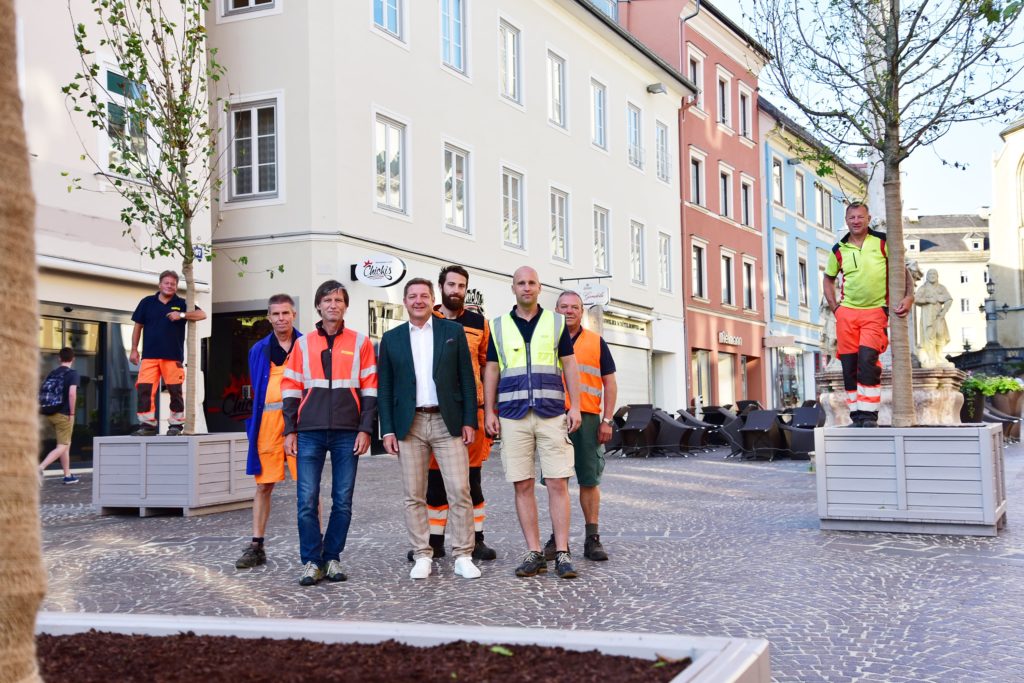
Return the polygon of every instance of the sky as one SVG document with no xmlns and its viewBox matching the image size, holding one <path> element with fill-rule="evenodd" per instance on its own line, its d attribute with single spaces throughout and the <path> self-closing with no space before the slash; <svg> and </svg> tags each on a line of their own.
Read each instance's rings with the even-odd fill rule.
<svg viewBox="0 0 1024 683">
<path fill-rule="evenodd" d="M 902 165 L 904 210 L 915 209 L 922 215 L 976 213 L 981 206 L 991 206 L 993 157 L 1003 146 L 999 133 L 1020 116 L 1004 120 L 996 119 L 987 121 L 957 124 L 933 146 L 919 148 Z M 751 12 L 751 0 L 712 0 L 713 4 L 748 32 L 754 34 L 750 19 L 743 14 Z M 785 103 L 783 98 L 768 92 L 762 92 L 776 105 L 782 107 Z M 943 165 L 942 159 L 967 165 L 966 171 Z M 786 107 L 787 114 L 793 115 L 793 108 Z"/>
</svg>

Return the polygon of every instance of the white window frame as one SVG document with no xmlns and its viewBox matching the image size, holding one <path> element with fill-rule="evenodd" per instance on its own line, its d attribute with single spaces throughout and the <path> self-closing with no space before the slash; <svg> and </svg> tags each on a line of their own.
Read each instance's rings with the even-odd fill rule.
<svg viewBox="0 0 1024 683">
<path fill-rule="evenodd" d="M 271 0 L 265 3 L 255 4 L 254 0 L 248 0 L 248 6 L 240 8 L 230 8 L 231 0 L 216 0 L 218 10 L 216 16 L 216 24 L 229 23 L 235 21 L 257 18 L 269 15 L 281 13 L 284 0 Z"/>
<path fill-rule="evenodd" d="M 688 68 L 687 75 L 693 81 L 697 91 L 695 98 L 695 103 L 698 109 L 702 112 L 706 112 L 704 93 L 704 69 L 707 55 L 690 43 L 687 46 Z M 694 66 L 696 66 L 696 74 L 694 74 Z"/>
<path fill-rule="evenodd" d="M 740 210 L 739 221 L 741 225 L 748 227 L 753 227 L 754 201 L 754 181 L 741 175 L 740 192 Z"/>
<path fill-rule="evenodd" d="M 227 203 L 246 203 L 277 199 L 281 196 L 282 178 L 281 147 L 280 140 L 281 122 L 279 101 L 275 98 L 264 98 L 259 100 L 231 103 L 227 116 L 226 133 L 229 141 L 227 158 L 228 180 L 225 184 L 226 199 Z M 275 189 L 263 192 L 257 191 L 242 194 L 236 193 L 235 182 L 237 178 L 235 158 L 236 150 L 235 141 L 235 113 L 241 111 L 249 111 L 251 115 L 251 129 L 253 133 L 251 152 L 252 156 L 252 183 L 251 187 L 255 190 L 259 184 L 259 169 L 260 163 L 259 152 L 257 111 L 269 107 L 274 111 L 274 138 L 275 158 L 274 165 Z"/>
<path fill-rule="evenodd" d="M 720 251 L 720 281 L 721 287 L 720 291 L 721 303 L 726 306 L 735 307 L 736 295 L 735 263 L 736 265 L 735 252 L 722 248 Z"/>
<path fill-rule="evenodd" d="M 672 244 L 672 239 L 671 235 L 659 230 L 658 237 L 659 281 L 660 288 L 661 292 L 670 293 L 673 291 Z"/>
<path fill-rule="evenodd" d="M 407 19 L 407 15 L 406 0 L 371 0 L 371 22 L 375 29 L 383 35 L 403 43 L 407 43 L 407 33 L 405 24 Z M 395 30 L 392 30 L 389 25 L 387 12 L 389 4 L 394 4 L 395 8 L 396 20 Z M 382 8 L 382 13 L 383 23 L 378 23 L 376 17 L 376 8 L 379 3 Z"/>
<path fill-rule="evenodd" d="M 962 313 L 971 313 L 970 302 L 970 298 L 960 298 L 961 310 Z"/>
<path fill-rule="evenodd" d="M 570 196 L 568 191 L 551 185 L 549 189 L 549 224 L 550 254 L 553 261 L 567 264 L 571 262 L 572 253 L 570 239 Z M 561 209 L 559 213 L 559 203 Z"/>
<path fill-rule="evenodd" d="M 668 125 L 660 121 L 655 121 L 655 142 L 657 161 L 657 176 L 659 180 L 666 182 L 671 181 L 671 168 L 670 135 Z"/>
<path fill-rule="evenodd" d="M 111 74 L 130 82 L 112 62 L 104 60 L 102 66 L 104 89 L 108 105 L 115 105 L 123 111 L 125 116 L 124 124 L 126 133 L 131 135 L 131 125 L 128 100 L 129 98 L 106 87 L 108 79 Z M 99 157 L 103 162 L 104 173 L 109 175 L 116 176 L 116 172 L 111 168 L 111 155 L 115 152 L 110 131 L 110 111 L 109 106 L 106 110 L 106 121 L 99 133 Z M 159 158 L 159 149 L 156 141 L 149 138 L 152 134 L 148 126 L 144 125 L 142 133 L 142 140 L 145 144 L 147 161 L 151 164 L 156 163 Z M 141 96 L 141 86 L 139 86 Z"/>
<path fill-rule="evenodd" d="M 498 31 L 499 37 L 498 55 L 499 69 L 499 91 L 502 98 L 519 105 L 523 103 L 521 77 L 522 73 L 521 62 L 521 30 L 506 19 L 500 18 Z M 508 52 L 511 47 L 511 56 Z"/>
<path fill-rule="evenodd" d="M 720 67 L 717 68 L 716 89 L 716 102 L 717 106 L 716 117 L 716 122 L 727 129 L 731 132 L 733 129 L 733 114 L 731 109 L 732 74 Z"/>
<path fill-rule="evenodd" d="M 472 234 L 471 195 L 471 179 L 472 169 L 470 152 L 464 148 L 447 142 L 443 149 L 443 168 L 444 172 L 442 197 L 444 210 L 444 224 L 446 229 L 455 232 L 466 235 Z M 461 157 L 463 173 L 461 181 L 456 176 L 453 180 L 453 190 L 450 199 L 445 186 L 454 172 L 449 166 L 449 159 L 456 164 Z M 461 182 L 463 205 L 462 210 L 462 224 L 457 223 L 455 194 Z"/>
<path fill-rule="evenodd" d="M 788 301 L 787 274 L 786 269 L 787 263 L 786 259 L 787 255 L 785 248 L 776 246 L 774 250 L 774 268 L 776 291 L 776 300 L 785 302 Z"/>
<path fill-rule="evenodd" d="M 795 204 L 794 209 L 798 216 L 802 217 L 806 217 L 806 181 L 804 173 L 800 171 L 796 171 L 794 175 L 794 194 Z"/>
<path fill-rule="evenodd" d="M 467 14 L 467 0 L 439 0 L 440 5 L 439 10 L 441 25 L 440 29 L 441 43 L 441 61 L 444 66 L 462 75 L 468 75 Z M 457 12 L 450 11 L 457 4 Z M 454 42 L 456 32 L 459 42 Z"/>
<path fill-rule="evenodd" d="M 771 156 L 771 163 L 770 179 L 771 185 L 771 198 L 773 203 L 780 206 L 784 206 L 784 163 L 779 157 Z"/>
<path fill-rule="evenodd" d="M 725 218 L 732 219 L 735 214 L 733 198 L 733 170 L 721 163 L 719 166 L 718 185 L 719 203 L 719 215 Z"/>
<path fill-rule="evenodd" d="M 707 254 L 709 245 L 706 241 L 693 237 L 691 240 L 691 252 L 690 256 L 691 274 L 691 297 L 697 299 L 704 301 L 709 301 L 707 275 Z"/>
<path fill-rule="evenodd" d="M 802 308 L 807 308 L 809 305 L 809 295 L 808 266 L 806 257 L 798 257 L 797 269 L 798 283 L 798 305 Z"/>
<path fill-rule="evenodd" d="M 548 93 L 547 97 L 548 105 L 548 123 L 563 130 L 568 130 L 568 116 L 566 96 L 567 92 L 567 64 L 566 59 L 550 48 L 547 52 L 547 75 Z"/>
<path fill-rule="evenodd" d="M 757 311 L 756 266 L 756 260 L 748 257 L 742 257 L 741 275 L 743 290 L 742 294 L 743 298 L 743 308 L 747 311 Z"/>
<path fill-rule="evenodd" d="M 524 188 L 525 177 L 523 173 L 504 164 L 501 168 L 500 188 L 501 204 L 501 238 L 503 246 L 524 252 L 526 248 L 526 242 L 524 200 L 525 195 Z M 510 232 L 507 207 L 514 202 L 517 209 L 518 222 L 516 227 L 518 232 L 518 241 L 512 241 L 508 239 Z M 515 195 L 511 195 L 508 191 L 512 185 L 511 181 L 515 181 Z"/>
<path fill-rule="evenodd" d="M 627 102 L 627 114 L 626 118 L 627 126 L 627 159 L 629 164 L 634 167 L 641 170 L 644 168 L 643 139 L 643 113 L 640 107 L 632 103 Z"/>
<path fill-rule="evenodd" d="M 591 144 L 603 150 L 608 150 L 607 130 L 607 108 L 608 102 L 606 85 L 592 77 L 591 82 Z"/>
<path fill-rule="evenodd" d="M 640 285 L 646 284 L 646 228 L 643 223 L 634 219 L 630 219 L 630 275 L 632 283 Z"/>
<path fill-rule="evenodd" d="M 390 215 L 410 216 L 411 212 L 408 201 L 411 195 L 408 185 L 408 170 L 411 166 L 408 157 L 408 151 L 411 146 L 408 139 L 408 124 L 387 114 L 376 112 L 374 120 L 373 141 L 374 187 L 373 199 L 375 208 Z M 379 174 L 377 167 L 378 150 L 377 145 L 378 126 L 385 125 L 385 149 L 389 147 L 390 137 L 387 133 L 392 128 L 398 131 L 399 155 L 400 165 L 398 171 L 398 191 L 397 206 L 391 203 L 390 198 L 391 174 L 385 163 L 385 199 L 383 203 L 378 200 L 377 191 L 377 178 Z"/>
<path fill-rule="evenodd" d="M 960 270 L 960 284 L 969 284 L 969 272 L 965 270 Z"/>
<path fill-rule="evenodd" d="M 738 103 L 739 133 L 742 137 L 748 140 L 753 140 L 753 122 L 754 112 L 756 108 L 756 101 L 754 93 L 746 84 L 741 81 L 738 84 L 738 89 L 739 99 Z M 746 107 L 743 106 L 744 98 L 746 101 Z"/>
<path fill-rule="evenodd" d="M 818 226 L 828 231 L 832 231 L 833 227 L 832 204 L 833 197 L 831 191 L 819 182 L 815 184 L 815 190 L 816 210 L 817 214 L 816 221 Z"/>
<path fill-rule="evenodd" d="M 593 263 L 595 272 L 603 274 L 611 274 L 611 219 L 610 210 L 594 203 L 592 211 L 593 238 L 594 242 Z"/>
<path fill-rule="evenodd" d="M 689 174 L 690 203 L 698 206 L 707 207 L 706 178 L 707 155 L 691 147 L 690 151 Z"/>
</svg>

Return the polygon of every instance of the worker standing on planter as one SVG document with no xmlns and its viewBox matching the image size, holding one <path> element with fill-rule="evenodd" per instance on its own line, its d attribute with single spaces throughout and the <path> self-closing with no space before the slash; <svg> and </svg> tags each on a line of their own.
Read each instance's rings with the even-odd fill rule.
<svg viewBox="0 0 1024 683">
<path fill-rule="evenodd" d="M 837 347 L 853 427 L 877 427 L 881 390 L 881 367 L 879 356 L 888 348 L 888 261 L 886 249 L 886 233 L 870 230 L 870 216 L 867 206 L 860 202 L 853 202 L 846 209 L 847 234 L 833 245 L 823 278 L 823 293 L 836 319 Z M 908 274 L 904 296 L 893 312 L 899 317 L 906 317 L 913 305 L 913 278 Z M 843 275 L 840 296 L 837 300 L 835 282 L 840 271 Z"/>
</svg>

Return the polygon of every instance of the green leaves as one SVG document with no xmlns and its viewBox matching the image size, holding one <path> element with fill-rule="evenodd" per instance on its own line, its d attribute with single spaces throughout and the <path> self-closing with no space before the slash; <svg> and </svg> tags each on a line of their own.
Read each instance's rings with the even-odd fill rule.
<svg viewBox="0 0 1024 683">
<path fill-rule="evenodd" d="M 509 649 L 500 645 L 496 645 L 489 648 L 490 652 L 500 655 L 510 657 L 514 656 L 514 653 Z"/>
</svg>

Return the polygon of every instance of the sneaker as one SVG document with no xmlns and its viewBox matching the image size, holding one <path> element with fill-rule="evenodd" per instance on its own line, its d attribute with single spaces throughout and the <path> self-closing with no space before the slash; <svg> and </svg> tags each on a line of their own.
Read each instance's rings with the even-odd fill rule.
<svg viewBox="0 0 1024 683">
<path fill-rule="evenodd" d="M 472 552 L 472 559 L 486 561 L 491 561 L 495 560 L 497 556 L 496 551 L 489 547 L 484 542 L 483 532 L 477 532 L 474 549 Z"/>
<path fill-rule="evenodd" d="M 65 485 L 76 484 L 80 482 L 80 478 L 72 474 L 68 476 L 63 477 L 63 484 Z"/>
<path fill-rule="evenodd" d="M 183 432 L 183 425 L 179 425 L 175 424 L 168 427 L 166 434 L 168 436 L 180 436 Z"/>
<path fill-rule="evenodd" d="M 143 424 L 138 427 L 138 429 L 130 434 L 133 436 L 140 437 L 150 437 L 158 435 L 158 428 L 154 425 L 147 425 Z"/>
<path fill-rule="evenodd" d="M 608 561 L 608 556 L 601 543 L 599 535 L 591 535 L 586 538 L 584 548 L 584 558 L 594 561 Z"/>
<path fill-rule="evenodd" d="M 552 534 L 545 545 L 543 551 L 544 557 L 546 561 L 554 561 L 556 556 L 556 547 L 555 542 L 554 535 Z"/>
<path fill-rule="evenodd" d="M 514 574 L 518 577 L 531 577 L 541 573 L 547 573 L 547 562 L 544 557 L 543 553 L 534 551 L 527 551 L 522 558 L 521 564 L 516 569 Z"/>
<path fill-rule="evenodd" d="M 454 573 L 459 576 L 469 579 L 479 578 L 482 575 L 480 569 L 474 565 L 471 558 L 466 556 L 463 556 L 456 559 L 454 565 Z"/>
<path fill-rule="evenodd" d="M 304 586 L 312 586 L 319 582 L 324 576 L 323 570 L 317 563 L 310 561 L 305 564 L 299 581 L 299 585 Z"/>
<path fill-rule="evenodd" d="M 409 575 L 411 579 L 425 579 L 430 576 L 432 568 L 432 562 L 431 558 L 421 557 L 416 559 L 414 566 Z"/>
<path fill-rule="evenodd" d="M 569 552 L 561 551 L 557 553 L 555 566 L 558 577 L 564 579 L 571 579 L 577 577 L 577 573 L 571 562 L 571 556 Z"/>
<path fill-rule="evenodd" d="M 332 559 L 328 561 L 325 574 L 327 579 L 332 582 L 342 582 L 347 580 L 347 575 L 343 573 L 340 561 Z"/>
<path fill-rule="evenodd" d="M 859 425 L 863 428 L 877 428 L 878 424 L 876 419 L 868 418 L 861 421 Z"/>
<path fill-rule="evenodd" d="M 246 569 L 255 567 L 266 563 L 266 555 L 264 549 L 256 543 L 250 543 L 246 548 L 240 558 L 236 561 L 235 566 L 238 569 Z"/>
</svg>

